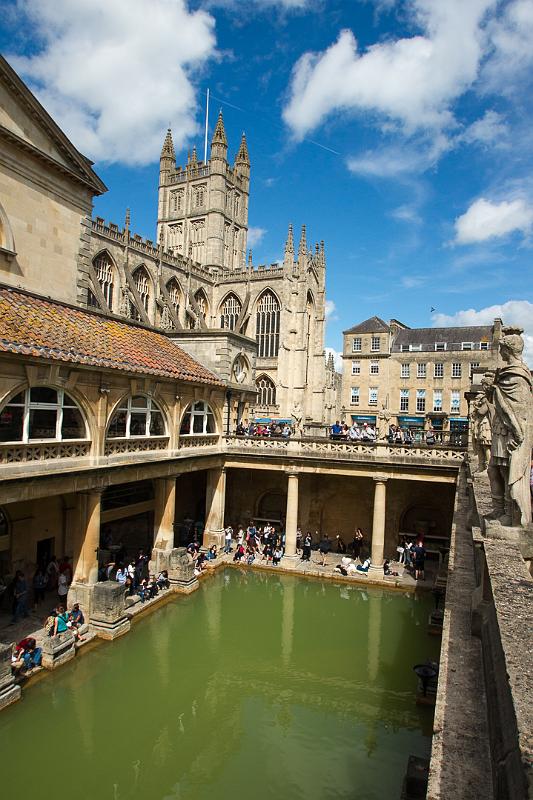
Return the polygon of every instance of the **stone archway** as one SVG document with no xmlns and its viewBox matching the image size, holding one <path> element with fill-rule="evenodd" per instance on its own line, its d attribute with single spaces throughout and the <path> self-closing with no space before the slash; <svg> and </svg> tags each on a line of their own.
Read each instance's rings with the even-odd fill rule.
<svg viewBox="0 0 533 800">
<path fill-rule="evenodd" d="M 280 524 L 284 522 L 285 518 L 287 498 L 286 493 L 279 489 L 274 489 L 266 492 L 258 499 L 256 513 L 257 520 L 266 522 L 267 521 Z"/>
</svg>

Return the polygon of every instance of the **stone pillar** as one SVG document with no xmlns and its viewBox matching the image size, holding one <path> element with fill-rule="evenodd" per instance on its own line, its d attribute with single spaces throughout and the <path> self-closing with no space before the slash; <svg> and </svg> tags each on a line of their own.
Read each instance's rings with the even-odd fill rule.
<svg viewBox="0 0 533 800">
<path fill-rule="evenodd" d="M 375 487 L 372 534 L 371 553 L 371 565 L 370 570 L 379 572 L 383 575 L 382 569 L 384 558 L 385 525 L 386 509 L 386 483 L 388 478 L 382 475 L 374 476 Z"/>
<path fill-rule="evenodd" d="M 92 591 L 98 580 L 98 552 L 100 540 L 101 490 L 94 490 L 78 494 L 76 498 L 77 512 L 74 516 L 79 520 L 80 528 L 78 534 L 74 536 L 73 559 L 73 580 L 69 590 L 67 604 L 69 608 L 75 603 L 79 604 L 86 619 L 90 619 L 92 607 Z"/>
<path fill-rule="evenodd" d="M 85 493 L 85 525 L 81 541 L 74 555 L 74 575 L 73 582 L 78 582 L 86 584 L 95 584 L 98 579 L 98 551 L 100 538 L 101 490 L 94 490 Z"/>
<path fill-rule="evenodd" d="M 219 550 L 224 547 L 224 524 L 226 481 L 226 468 L 208 470 L 206 494 L 206 522 L 203 539 L 203 546 L 208 548 L 215 543 Z"/>
<path fill-rule="evenodd" d="M 287 503 L 286 510 L 286 514 L 285 533 L 286 537 L 285 546 L 285 556 L 293 558 L 296 557 L 296 540 L 298 517 L 298 486 L 299 478 L 298 473 L 288 473 Z"/>
<path fill-rule="evenodd" d="M 5 707 L 19 700 L 21 696 L 21 687 L 15 684 L 15 680 L 11 670 L 13 644 L 0 644 L 0 710 Z"/>
<path fill-rule="evenodd" d="M 195 590 L 200 585 L 194 573 L 194 564 L 192 559 L 187 552 L 186 548 L 176 548 L 171 551 L 169 558 L 169 564 L 168 573 L 172 591 L 186 594 Z"/>
<path fill-rule="evenodd" d="M 113 581 L 105 581 L 92 586 L 92 607 L 90 621 L 90 627 L 100 638 L 112 640 L 130 631 L 130 621 L 126 615 L 125 606 L 125 591 L 124 586 Z"/>
<path fill-rule="evenodd" d="M 175 510 L 176 478 L 167 478 L 155 480 L 154 541 L 151 557 L 150 571 L 156 573 L 169 568 L 169 556 L 174 546 L 174 526 Z"/>
</svg>

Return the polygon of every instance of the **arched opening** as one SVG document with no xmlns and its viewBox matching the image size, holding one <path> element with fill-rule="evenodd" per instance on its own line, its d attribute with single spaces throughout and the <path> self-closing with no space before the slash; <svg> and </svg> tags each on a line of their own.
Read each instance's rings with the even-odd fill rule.
<svg viewBox="0 0 533 800">
<path fill-rule="evenodd" d="M 278 491 L 269 491 L 260 498 L 257 505 L 257 509 L 256 520 L 261 523 L 270 522 L 275 524 L 282 525 L 285 518 L 287 501 L 285 493 Z"/>
<path fill-rule="evenodd" d="M 146 268 L 142 265 L 136 269 L 136 270 L 133 274 L 133 279 L 142 304 L 146 312 L 149 313 L 150 301 L 150 278 Z"/>
<path fill-rule="evenodd" d="M 263 358 L 273 358 L 277 357 L 279 349 L 280 315 L 280 306 L 277 298 L 271 290 L 266 290 L 261 296 L 257 304 L 256 317 L 256 339 L 258 346 L 258 357 Z"/>
<path fill-rule="evenodd" d="M 101 251 L 93 260 L 92 264 L 101 290 L 108 307 L 111 311 L 113 308 L 114 280 L 114 268 L 112 260 L 107 251 Z M 99 307 L 98 301 L 91 290 L 89 288 L 88 301 L 88 306 Z"/>
<path fill-rule="evenodd" d="M 234 330 L 242 308 L 242 304 L 236 295 L 234 293 L 227 295 L 220 307 L 220 328 L 225 329 Z"/>
<path fill-rule="evenodd" d="M 257 402 L 257 406 L 265 407 L 274 406 L 276 403 L 276 387 L 273 381 L 266 375 L 261 375 L 256 381 L 256 386 L 258 391 Z"/>
<path fill-rule="evenodd" d="M 164 414 L 158 405 L 151 397 L 143 395 L 130 396 L 124 398 L 112 414 L 107 433 L 107 438 L 129 438 L 167 436 Z"/>
<path fill-rule="evenodd" d="M 442 508 L 431 506 L 415 505 L 407 508 L 401 516 L 400 527 L 400 533 L 408 533 L 414 536 L 430 537 L 433 535 L 444 535 L 443 526 L 444 520 Z"/>
<path fill-rule="evenodd" d="M 180 428 L 180 436 L 213 434 L 216 433 L 216 426 L 214 414 L 208 403 L 204 401 L 198 401 L 189 405 L 184 414 Z"/>
<path fill-rule="evenodd" d="M 194 295 L 194 299 L 199 313 L 201 317 L 204 321 L 206 320 L 209 312 L 209 306 L 207 297 L 203 289 L 199 289 Z M 199 322 L 197 319 L 189 318 L 189 326 L 192 330 L 199 327 Z"/>
<path fill-rule="evenodd" d="M 0 442 L 23 442 L 87 440 L 87 427 L 83 414 L 75 401 L 64 390 L 46 386 L 28 388 L 19 392 L 8 401 L 0 411 Z"/>
</svg>

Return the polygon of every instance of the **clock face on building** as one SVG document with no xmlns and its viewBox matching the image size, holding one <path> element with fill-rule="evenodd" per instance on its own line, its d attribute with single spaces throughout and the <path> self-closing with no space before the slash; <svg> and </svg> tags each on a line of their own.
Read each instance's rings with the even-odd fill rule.
<svg viewBox="0 0 533 800">
<path fill-rule="evenodd" d="M 248 378 L 249 371 L 247 363 L 245 358 L 241 355 L 238 355 L 233 364 L 232 371 L 232 380 L 237 383 L 241 384 L 246 382 Z"/>
</svg>

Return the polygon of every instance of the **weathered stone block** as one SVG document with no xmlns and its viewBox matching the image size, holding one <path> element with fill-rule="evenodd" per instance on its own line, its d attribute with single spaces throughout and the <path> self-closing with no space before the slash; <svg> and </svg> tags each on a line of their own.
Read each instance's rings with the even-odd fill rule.
<svg viewBox="0 0 533 800">
<path fill-rule="evenodd" d="M 15 682 L 11 667 L 12 659 L 13 644 L 0 644 L 0 710 L 21 698 L 21 688 L 15 684 Z"/>
<path fill-rule="evenodd" d="M 125 594 L 124 585 L 111 581 L 94 584 L 92 598 L 92 611 L 90 619 L 90 625 L 99 638 L 114 639 L 128 632 L 130 628 L 130 622 L 125 613 Z"/>
<path fill-rule="evenodd" d="M 45 637 L 42 643 L 42 666 L 47 669 L 52 670 L 65 663 L 75 657 L 75 636 L 70 630 L 51 637 Z"/>
<path fill-rule="evenodd" d="M 199 586 L 198 581 L 194 574 L 194 564 L 192 559 L 185 548 L 175 548 L 170 553 L 168 574 L 172 589 L 176 592 L 189 593 L 195 590 Z"/>
<path fill-rule="evenodd" d="M 149 565 L 149 571 L 157 576 L 162 570 L 169 570 L 170 566 L 170 555 L 172 551 L 169 549 L 153 548 Z"/>
</svg>

